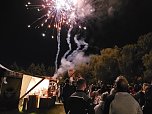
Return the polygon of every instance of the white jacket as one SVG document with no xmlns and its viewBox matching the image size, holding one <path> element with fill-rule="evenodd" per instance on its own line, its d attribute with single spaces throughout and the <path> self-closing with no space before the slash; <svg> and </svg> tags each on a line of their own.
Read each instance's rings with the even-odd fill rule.
<svg viewBox="0 0 152 114">
<path fill-rule="evenodd" d="M 113 101 L 111 102 L 109 110 L 109 114 L 143 114 L 143 113 L 139 104 L 129 93 L 125 92 L 120 92 L 116 93 L 116 94 Z"/>
</svg>

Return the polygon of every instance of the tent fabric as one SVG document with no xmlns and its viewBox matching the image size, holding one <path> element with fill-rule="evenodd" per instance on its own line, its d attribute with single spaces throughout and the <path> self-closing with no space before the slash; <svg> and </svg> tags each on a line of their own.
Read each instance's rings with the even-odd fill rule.
<svg viewBox="0 0 152 114">
<path fill-rule="evenodd" d="M 32 78 L 32 76 L 28 75 L 23 75 L 22 83 L 21 87 L 20 98 L 26 93 L 27 89 Z"/>
<path fill-rule="evenodd" d="M 42 80 L 42 78 L 34 77 L 30 75 L 23 75 L 22 83 L 21 87 L 20 98 L 28 91 L 33 87 L 41 80 Z M 44 79 L 41 83 L 36 86 L 33 90 L 28 93 L 30 94 L 34 94 L 34 93 L 44 89 L 47 90 L 49 85 L 49 79 Z"/>
<path fill-rule="evenodd" d="M 51 79 L 47 77 L 49 76 L 34 76 L 28 75 L 18 72 L 13 71 L 7 68 L 1 64 L 0 63 L 0 67 L 1 73 L 0 71 L 0 76 L 5 76 L 3 75 L 6 70 L 7 74 L 6 77 L 22 78 L 22 82 L 20 92 L 20 99 L 24 94 L 25 96 L 25 93 L 38 83 L 41 79 L 45 77 L 46 79 L 44 80 L 33 89 L 30 93 L 34 93 L 32 92 L 35 91 L 42 89 L 40 90 L 47 89 L 48 89 L 49 83 L 49 79 Z"/>
</svg>

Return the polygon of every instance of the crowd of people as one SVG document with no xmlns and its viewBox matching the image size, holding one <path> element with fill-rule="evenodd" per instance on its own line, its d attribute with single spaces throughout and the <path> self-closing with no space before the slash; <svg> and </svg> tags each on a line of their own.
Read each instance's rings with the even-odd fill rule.
<svg viewBox="0 0 152 114">
<path fill-rule="evenodd" d="M 62 86 L 60 86 L 60 94 L 59 98 L 63 103 L 65 111 L 66 114 L 151 114 L 152 112 L 152 80 L 150 85 L 150 83 L 141 83 L 137 85 L 131 86 L 129 84 L 127 80 L 124 76 L 118 76 L 115 81 L 113 85 L 107 85 L 103 84 L 93 85 L 95 84 L 87 85 L 87 84 L 85 79 L 81 78 L 76 81 L 76 83 L 71 83 L 69 79 L 65 79 L 65 84 Z"/>
</svg>

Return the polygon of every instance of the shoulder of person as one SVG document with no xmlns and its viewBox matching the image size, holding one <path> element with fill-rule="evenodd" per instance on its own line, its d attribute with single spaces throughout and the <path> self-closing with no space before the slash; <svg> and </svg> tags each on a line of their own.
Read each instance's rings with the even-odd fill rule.
<svg viewBox="0 0 152 114">
<path fill-rule="evenodd" d="M 115 98 L 115 94 L 114 94 L 107 96 L 106 101 L 111 101 Z"/>
</svg>

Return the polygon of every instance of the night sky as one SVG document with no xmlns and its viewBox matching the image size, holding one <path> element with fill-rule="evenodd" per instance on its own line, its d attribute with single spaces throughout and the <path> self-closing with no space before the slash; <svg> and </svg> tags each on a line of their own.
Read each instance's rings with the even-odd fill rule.
<svg viewBox="0 0 152 114">
<path fill-rule="evenodd" d="M 25 7 L 25 3 L 28 1 L 22 0 L 11 0 L 9 1 L 3 0 L 2 6 L 5 6 L 1 10 L 1 26 L 0 49 L 0 63 L 7 66 L 15 62 L 22 67 L 26 67 L 32 63 L 44 63 L 45 65 L 49 65 L 53 66 L 54 64 L 56 54 L 57 50 L 57 42 L 55 38 L 51 40 L 51 36 L 41 37 L 42 29 L 36 29 L 30 28 L 29 30 L 26 26 L 34 20 L 34 17 L 32 17 L 32 12 L 28 12 Z M 94 53 L 98 52 L 100 48 L 112 47 L 116 45 L 119 47 L 121 47 L 126 44 L 131 43 L 136 43 L 136 42 L 140 35 L 143 35 L 149 32 L 152 32 L 152 0 L 128 0 L 128 1 L 121 10 L 116 12 L 113 17 L 107 17 L 103 20 L 89 19 L 87 23 L 88 28 L 86 32 L 87 39 L 86 40 L 89 44 L 89 48 L 87 52 L 90 53 Z M 65 52 L 68 48 L 66 42 L 64 38 L 61 45 L 62 51 L 61 49 L 60 58 Z M 64 37 L 66 33 L 63 32 L 62 36 Z"/>
</svg>

